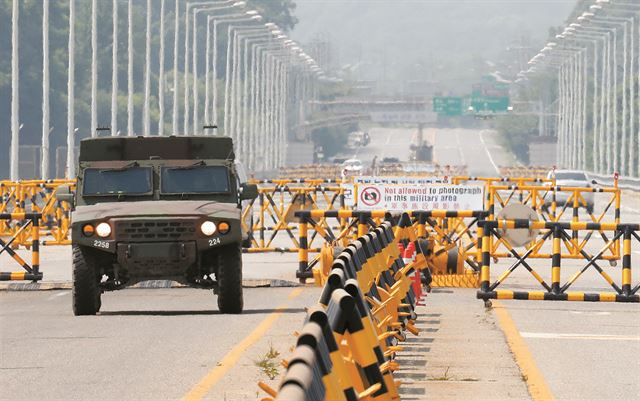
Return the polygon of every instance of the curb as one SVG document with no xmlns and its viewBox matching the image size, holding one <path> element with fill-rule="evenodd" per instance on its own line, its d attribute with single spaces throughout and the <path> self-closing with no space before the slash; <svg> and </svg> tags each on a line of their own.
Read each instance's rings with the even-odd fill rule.
<svg viewBox="0 0 640 401">
<path fill-rule="evenodd" d="M 55 281 L 51 282 L 20 282 L 0 283 L 0 292 L 5 291 L 39 291 L 62 290 L 71 290 L 73 286 L 73 281 Z M 248 279 L 243 281 L 243 288 L 287 287 L 297 287 L 302 285 L 292 281 L 277 279 Z M 171 280 L 151 280 L 138 283 L 136 285 L 126 288 L 141 289 L 154 289 L 177 288 L 190 288 L 190 287 Z"/>
</svg>

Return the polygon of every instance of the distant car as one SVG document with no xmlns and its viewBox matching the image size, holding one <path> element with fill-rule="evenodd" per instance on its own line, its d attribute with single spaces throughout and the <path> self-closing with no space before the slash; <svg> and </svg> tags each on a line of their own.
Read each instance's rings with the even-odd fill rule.
<svg viewBox="0 0 640 401">
<path fill-rule="evenodd" d="M 362 174 L 363 167 L 362 162 L 358 159 L 347 159 L 342 165 L 342 175 L 346 177 L 357 176 Z"/>
<path fill-rule="evenodd" d="M 400 162 L 399 158 L 395 157 L 385 157 L 382 159 L 382 163 L 400 163 Z"/>
<path fill-rule="evenodd" d="M 556 186 L 563 187 L 579 187 L 590 188 L 591 184 L 595 184 L 596 182 L 590 180 L 588 174 L 580 170 L 557 170 L 548 172 L 547 178 L 551 180 L 555 174 Z M 586 203 L 586 207 L 584 203 L 579 199 L 580 207 L 585 207 L 588 213 L 592 214 L 594 209 L 594 192 L 580 192 L 581 195 Z M 569 200 L 571 193 L 559 191 L 556 194 L 556 204 L 563 207 Z M 545 197 L 545 207 L 551 206 L 552 201 L 552 195 L 548 193 Z"/>
</svg>

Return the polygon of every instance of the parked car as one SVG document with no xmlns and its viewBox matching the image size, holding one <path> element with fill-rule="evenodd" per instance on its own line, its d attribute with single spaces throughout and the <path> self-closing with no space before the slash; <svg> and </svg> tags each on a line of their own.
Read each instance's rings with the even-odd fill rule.
<svg viewBox="0 0 640 401">
<path fill-rule="evenodd" d="M 597 184 L 595 180 L 590 180 L 588 175 L 586 172 L 579 170 L 552 170 L 547 174 L 547 178 L 552 179 L 555 175 L 556 186 L 561 188 L 564 187 L 578 187 L 591 188 L 593 184 Z M 580 192 L 581 195 L 586 203 L 586 205 L 579 199 L 580 207 L 585 207 L 588 213 L 593 213 L 594 207 L 594 192 Z M 572 194 L 571 192 L 557 191 L 556 194 L 556 204 L 559 206 L 564 206 L 569 200 Z M 549 207 L 552 202 L 552 194 L 548 193 L 545 197 L 544 207 Z"/>
<path fill-rule="evenodd" d="M 350 177 L 357 176 L 362 174 L 363 167 L 362 162 L 358 159 L 349 159 L 345 161 L 342 165 L 342 169 L 341 169 L 343 177 Z"/>
</svg>

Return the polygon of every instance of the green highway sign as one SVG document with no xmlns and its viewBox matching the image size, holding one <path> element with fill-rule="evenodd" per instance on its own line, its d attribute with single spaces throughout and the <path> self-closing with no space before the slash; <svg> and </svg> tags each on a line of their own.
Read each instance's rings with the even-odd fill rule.
<svg viewBox="0 0 640 401">
<path fill-rule="evenodd" d="M 448 116 L 459 116 L 463 114 L 463 97 L 433 97 L 433 111 L 439 114 L 442 114 Z"/>
</svg>

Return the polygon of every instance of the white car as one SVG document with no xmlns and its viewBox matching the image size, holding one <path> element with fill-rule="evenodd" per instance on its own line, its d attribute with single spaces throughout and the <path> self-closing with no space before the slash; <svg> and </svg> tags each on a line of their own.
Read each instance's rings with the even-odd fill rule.
<svg viewBox="0 0 640 401">
<path fill-rule="evenodd" d="M 548 172 L 547 178 L 551 180 L 555 174 L 556 186 L 561 187 L 578 187 L 591 188 L 592 184 L 596 184 L 596 181 L 591 181 L 586 172 L 579 170 L 557 170 Z M 593 213 L 594 207 L 594 192 L 580 192 L 580 194 L 584 199 L 586 206 L 583 204 L 582 200 L 579 199 L 580 207 L 585 207 L 588 213 Z M 566 204 L 573 192 L 556 191 L 556 203 L 558 206 L 562 206 Z M 551 205 L 552 201 L 552 194 L 550 193 L 545 196 L 545 206 L 547 207 Z M 569 209 L 572 205 L 567 205 Z"/>
<path fill-rule="evenodd" d="M 349 159 L 344 161 L 341 169 L 343 177 L 348 177 L 357 176 L 362 174 L 363 167 L 362 162 L 358 159 Z"/>
</svg>

